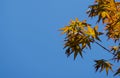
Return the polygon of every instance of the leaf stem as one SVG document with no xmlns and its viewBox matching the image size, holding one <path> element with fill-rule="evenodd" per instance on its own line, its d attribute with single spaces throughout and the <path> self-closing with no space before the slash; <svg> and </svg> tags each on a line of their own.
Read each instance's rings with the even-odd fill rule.
<svg viewBox="0 0 120 78">
<path fill-rule="evenodd" d="M 110 53 L 111 53 L 111 51 L 99 43 L 95 41 L 94 42 L 105 50 Z M 113 53 L 112 52 L 112 54 L 113 54 Z"/>
</svg>

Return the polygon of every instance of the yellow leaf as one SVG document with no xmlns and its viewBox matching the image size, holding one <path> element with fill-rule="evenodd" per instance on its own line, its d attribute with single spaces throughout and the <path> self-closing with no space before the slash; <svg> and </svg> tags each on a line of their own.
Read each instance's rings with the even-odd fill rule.
<svg viewBox="0 0 120 78">
<path fill-rule="evenodd" d="M 62 34 L 66 33 L 69 29 L 68 25 L 67 27 L 66 25 L 65 27 L 60 29 L 62 32 L 63 30 Z"/>
<path fill-rule="evenodd" d="M 75 25 L 75 21 L 71 20 L 70 24 L 73 25 Z"/>
<path fill-rule="evenodd" d="M 106 67 L 106 73 L 108 74 L 109 67 Z"/>
<path fill-rule="evenodd" d="M 88 35 L 90 35 L 95 38 L 95 33 L 93 29 L 89 26 L 88 27 Z"/>
<path fill-rule="evenodd" d="M 106 12 L 102 12 L 101 14 L 102 18 L 105 18 L 106 16 Z"/>
<path fill-rule="evenodd" d="M 82 43 L 82 48 L 84 49 L 86 47 L 86 43 Z"/>
<path fill-rule="evenodd" d="M 75 21 L 78 22 L 79 22 L 79 19 L 77 17 Z"/>
<path fill-rule="evenodd" d="M 94 28 L 97 32 L 98 29 L 98 26 L 97 24 Z"/>
</svg>

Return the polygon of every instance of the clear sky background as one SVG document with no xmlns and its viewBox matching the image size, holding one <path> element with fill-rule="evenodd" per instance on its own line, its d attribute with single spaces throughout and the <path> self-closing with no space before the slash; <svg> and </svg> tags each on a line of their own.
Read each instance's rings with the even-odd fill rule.
<svg viewBox="0 0 120 78">
<path fill-rule="evenodd" d="M 67 58 L 64 52 L 63 47 L 64 42 L 63 41 L 65 36 L 60 34 L 59 28 L 63 27 L 69 23 L 70 19 L 75 19 L 77 16 L 80 20 L 84 20 L 86 18 L 90 20 L 89 23 L 95 23 L 95 20 L 87 18 L 87 16 L 85 13 L 88 7 L 88 5 L 93 4 L 94 0 L 0 0 L 0 78 L 113 78 L 111 72 L 108 73 L 110 73 L 107 77 L 105 73 L 106 72 L 99 73 L 95 73 L 94 66 L 93 68 L 94 63 L 93 60 L 98 59 L 102 58 L 101 57 L 105 58 L 109 58 L 110 56 L 109 54 L 99 47 L 95 45 L 93 46 L 93 50 L 86 50 L 84 54 L 83 53 L 84 57 L 82 60 L 79 55 L 75 61 L 73 59 L 73 55 L 68 58 Z M 110 42 L 104 44 L 107 46 L 112 43 Z M 103 36 L 102 39 L 104 39 Z"/>
</svg>

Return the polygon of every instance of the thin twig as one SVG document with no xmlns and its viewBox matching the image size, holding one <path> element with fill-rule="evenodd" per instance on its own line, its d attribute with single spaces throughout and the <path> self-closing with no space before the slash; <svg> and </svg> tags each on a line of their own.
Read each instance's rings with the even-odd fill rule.
<svg viewBox="0 0 120 78">
<path fill-rule="evenodd" d="M 95 41 L 95 43 L 104 49 L 110 53 L 112 52 L 110 50 L 106 48 L 102 45 L 99 43 Z"/>
</svg>

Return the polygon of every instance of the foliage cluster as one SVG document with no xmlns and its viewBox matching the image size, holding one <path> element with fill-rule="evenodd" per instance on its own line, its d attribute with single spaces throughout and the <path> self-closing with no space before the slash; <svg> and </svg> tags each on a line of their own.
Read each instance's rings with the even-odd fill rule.
<svg viewBox="0 0 120 78">
<path fill-rule="evenodd" d="M 94 17 L 98 17 L 97 22 L 98 24 L 101 20 L 104 26 L 105 24 L 104 30 L 107 32 L 103 33 L 98 31 L 98 27 L 100 27 L 97 25 L 93 27 L 89 23 L 88 24 L 86 20 L 80 21 L 79 21 L 77 17 L 75 20 L 71 20 L 69 25 L 66 26 L 60 29 L 64 35 L 65 34 L 66 34 L 65 41 L 64 39 L 65 43 L 64 48 L 66 49 L 65 53 L 69 56 L 72 54 L 74 54 L 74 60 L 79 53 L 81 57 L 83 57 L 83 53 L 84 49 L 88 48 L 91 49 L 91 43 L 95 43 L 114 56 L 111 58 L 110 59 L 115 62 L 119 63 L 120 59 L 120 27 L 120 2 L 113 0 L 95 0 L 95 2 L 94 4 L 89 6 L 89 10 L 86 13 L 89 15 L 87 16 L 92 18 Z M 99 60 L 95 60 L 95 69 L 96 71 L 100 70 L 100 72 L 104 70 L 106 70 L 106 73 L 107 75 L 109 70 L 113 71 L 112 66 L 114 65 L 110 63 L 110 60 L 101 59 Z M 107 35 L 105 36 L 109 39 L 112 39 L 114 43 L 118 43 L 118 46 L 111 46 L 111 48 L 109 49 L 105 48 L 104 46 L 99 43 L 100 42 L 103 40 L 98 37 L 103 35 Z M 120 66 L 117 71 L 116 69 L 116 72 L 114 72 L 114 76 L 119 75 L 120 75 Z"/>
</svg>

